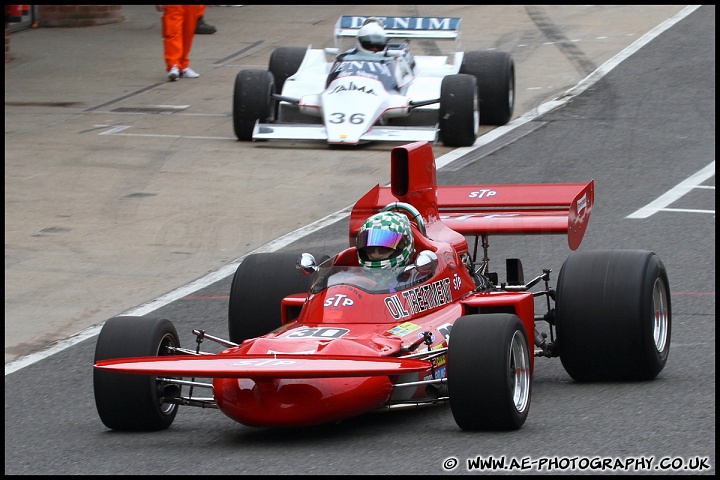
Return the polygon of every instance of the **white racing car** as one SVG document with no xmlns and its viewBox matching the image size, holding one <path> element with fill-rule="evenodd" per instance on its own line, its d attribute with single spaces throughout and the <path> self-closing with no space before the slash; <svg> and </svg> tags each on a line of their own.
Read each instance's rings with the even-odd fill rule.
<svg viewBox="0 0 720 480">
<path fill-rule="evenodd" d="M 452 17 L 376 17 L 340 16 L 335 28 L 335 48 L 318 49 L 297 47 L 278 47 L 270 57 L 268 70 L 249 69 L 240 71 L 235 80 L 233 104 L 233 126 L 237 138 L 243 141 L 277 139 L 294 140 L 323 140 L 330 144 L 354 145 L 374 141 L 408 142 L 441 140 L 444 145 L 453 147 L 470 146 L 476 141 L 480 124 L 502 126 L 511 120 L 514 104 L 514 63 L 510 54 L 498 51 L 454 51 L 446 55 L 415 55 L 411 49 L 411 42 L 418 40 L 421 48 L 439 53 L 441 40 L 451 41 L 456 50 L 459 43 L 461 18 Z M 373 53 L 344 50 L 343 41 L 361 39 L 358 33 L 363 25 L 378 19 L 387 39 L 383 50 Z"/>
</svg>

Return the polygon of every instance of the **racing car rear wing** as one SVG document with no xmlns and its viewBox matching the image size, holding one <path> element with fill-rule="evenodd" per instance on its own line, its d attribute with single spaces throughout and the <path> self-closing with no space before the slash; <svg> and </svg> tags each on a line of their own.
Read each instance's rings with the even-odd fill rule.
<svg viewBox="0 0 720 480">
<path fill-rule="evenodd" d="M 406 202 L 418 209 L 426 223 L 427 236 L 435 240 L 447 241 L 462 246 L 462 242 L 455 237 L 458 233 L 464 236 L 549 234 L 567 234 L 569 247 L 574 251 L 578 248 L 585 233 L 594 201 L 594 180 L 586 183 L 530 184 L 499 184 L 452 186 L 437 186 L 435 162 L 431 145 L 427 142 L 416 142 L 394 148 L 391 153 L 391 185 L 386 187 L 375 186 L 353 206 L 350 221 L 350 239 L 352 243 L 363 221 L 369 216 L 394 202 Z"/>
<path fill-rule="evenodd" d="M 457 40 L 460 34 L 461 18 L 455 17 L 400 17 L 396 16 L 386 17 L 375 17 L 384 22 L 387 38 L 415 39 L 413 38 Z M 336 39 L 343 37 L 355 37 L 358 31 L 368 17 L 364 16 L 341 16 L 335 25 L 335 33 Z"/>
</svg>

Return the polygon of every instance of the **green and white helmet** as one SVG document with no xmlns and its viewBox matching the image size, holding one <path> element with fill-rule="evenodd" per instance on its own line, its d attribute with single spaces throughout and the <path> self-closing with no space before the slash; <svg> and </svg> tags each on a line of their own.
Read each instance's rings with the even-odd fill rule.
<svg viewBox="0 0 720 480">
<path fill-rule="evenodd" d="M 408 264 L 414 251 L 414 241 L 409 219 L 404 214 L 393 212 L 380 212 L 368 218 L 362 225 L 356 238 L 356 243 L 360 266 L 372 268 L 386 268 L 400 266 L 404 266 Z"/>
</svg>

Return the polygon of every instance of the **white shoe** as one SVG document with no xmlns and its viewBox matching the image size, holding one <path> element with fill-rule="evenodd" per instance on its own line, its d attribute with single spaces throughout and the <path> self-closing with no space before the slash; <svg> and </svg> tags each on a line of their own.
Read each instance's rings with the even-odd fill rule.
<svg viewBox="0 0 720 480">
<path fill-rule="evenodd" d="M 169 71 L 167 76 L 168 76 L 169 81 L 176 81 L 180 76 L 180 72 L 177 66 L 173 66 Z"/>
<path fill-rule="evenodd" d="M 198 78 L 200 75 L 196 72 L 190 68 L 189 67 L 182 70 L 181 77 L 186 78 Z"/>
</svg>

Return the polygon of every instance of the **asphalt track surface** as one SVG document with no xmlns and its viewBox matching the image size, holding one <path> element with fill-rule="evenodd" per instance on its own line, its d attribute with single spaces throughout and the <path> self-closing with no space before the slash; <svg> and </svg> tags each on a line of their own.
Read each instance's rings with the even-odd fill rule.
<svg viewBox="0 0 720 480">
<path fill-rule="evenodd" d="M 389 181 L 387 152 L 392 145 L 372 144 L 356 149 L 338 151 L 316 142 L 237 142 L 232 132 L 232 88 L 239 69 L 267 68 L 269 56 L 276 47 L 312 44 L 316 48 L 333 46 L 332 29 L 340 15 L 366 14 L 376 6 L 252 6 L 211 8 L 207 16 L 219 26 L 217 34 L 196 36 L 191 56 L 193 68 L 202 74 L 199 79 L 167 83 L 163 65 L 159 15 L 151 5 L 123 6 L 126 22 L 90 28 L 40 28 L 11 35 L 12 61 L 6 64 L 5 364 L 21 359 L 22 365 L 65 345 L 65 339 L 92 334 L 107 318 L 151 302 L 180 285 L 189 284 L 298 229 L 347 207 L 375 184 Z M 683 10 L 683 6 L 513 6 L 387 7 L 385 14 L 414 15 L 455 15 L 463 18 L 460 50 L 499 49 L 513 54 L 517 72 L 517 116 L 533 111 L 559 97 L 606 62 Z M 433 42 L 415 42 L 415 52 L 434 55 L 440 46 Z M 434 145 L 437 158 L 451 150 Z"/>
<path fill-rule="evenodd" d="M 582 248 L 644 248 L 658 252 L 670 271 L 674 320 L 671 352 L 667 367 L 654 382 L 575 385 L 556 360 L 538 360 L 530 417 L 521 431 L 509 433 L 463 433 L 455 426 L 449 408 L 371 415 L 333 425 L 298 430 L 249 428 L 238 425 L 217 412 L 183 408 L 171 430 L 154 434 L 121 434 L 107 431 L 97 419 L 92 398 L 91 362 L 94 349 L 94 336 L 69 342 L 62 348 L 6 374 L 6 474 L 254 474 L 467 473 L 467 461 L 478 456 L 522 460 L 557 459 L 556 469 L 538 473 L 571 473 L 563 465 L 573 459 L 620 459 L 630 465 L 623 473 L 715 473 L 715 369 L 714 66 L 715 60 L 714 7 L 702 7 L 671 25 L 638 50 L 561 100 L 554 109 L 541 103 L 535 113 L 479 149 L 456 152 L 456 161 L 440 155 L 439 184 L 466 184 L 469 177 L 480 183 L 545 183 L 596 180 L 596 204 Z M 199 327 L 222 335 L 226 328 L 228 278 L 218 274 L 217 280 L 181 292 L 179 297 L 137 307 L 132 313 L 172 318 L 185 346 L 193 344 L 189 329 Z M 544 267 L 558 269 L 568 252 L 562 236 L 491 241 L 492 258 L 521 257 L 527 275 Z M 266 249 L 335 251 L 345 245 L 347 226 L 342 214 L 266 244 Z M 493 473 L 536 473 L 537 465 L 526 470 L 497 470 Z M 649 469 L 632 468 L 642 460 L 648 462 Z M 671 458 L 680 469 L 664 468 Z M 446 471 L 454 457 L 460 464 Z M 619 473 L 605 469 L 591 473 Z M 699 463 L 710 468 L 691 469 Z"/>
</svg>

